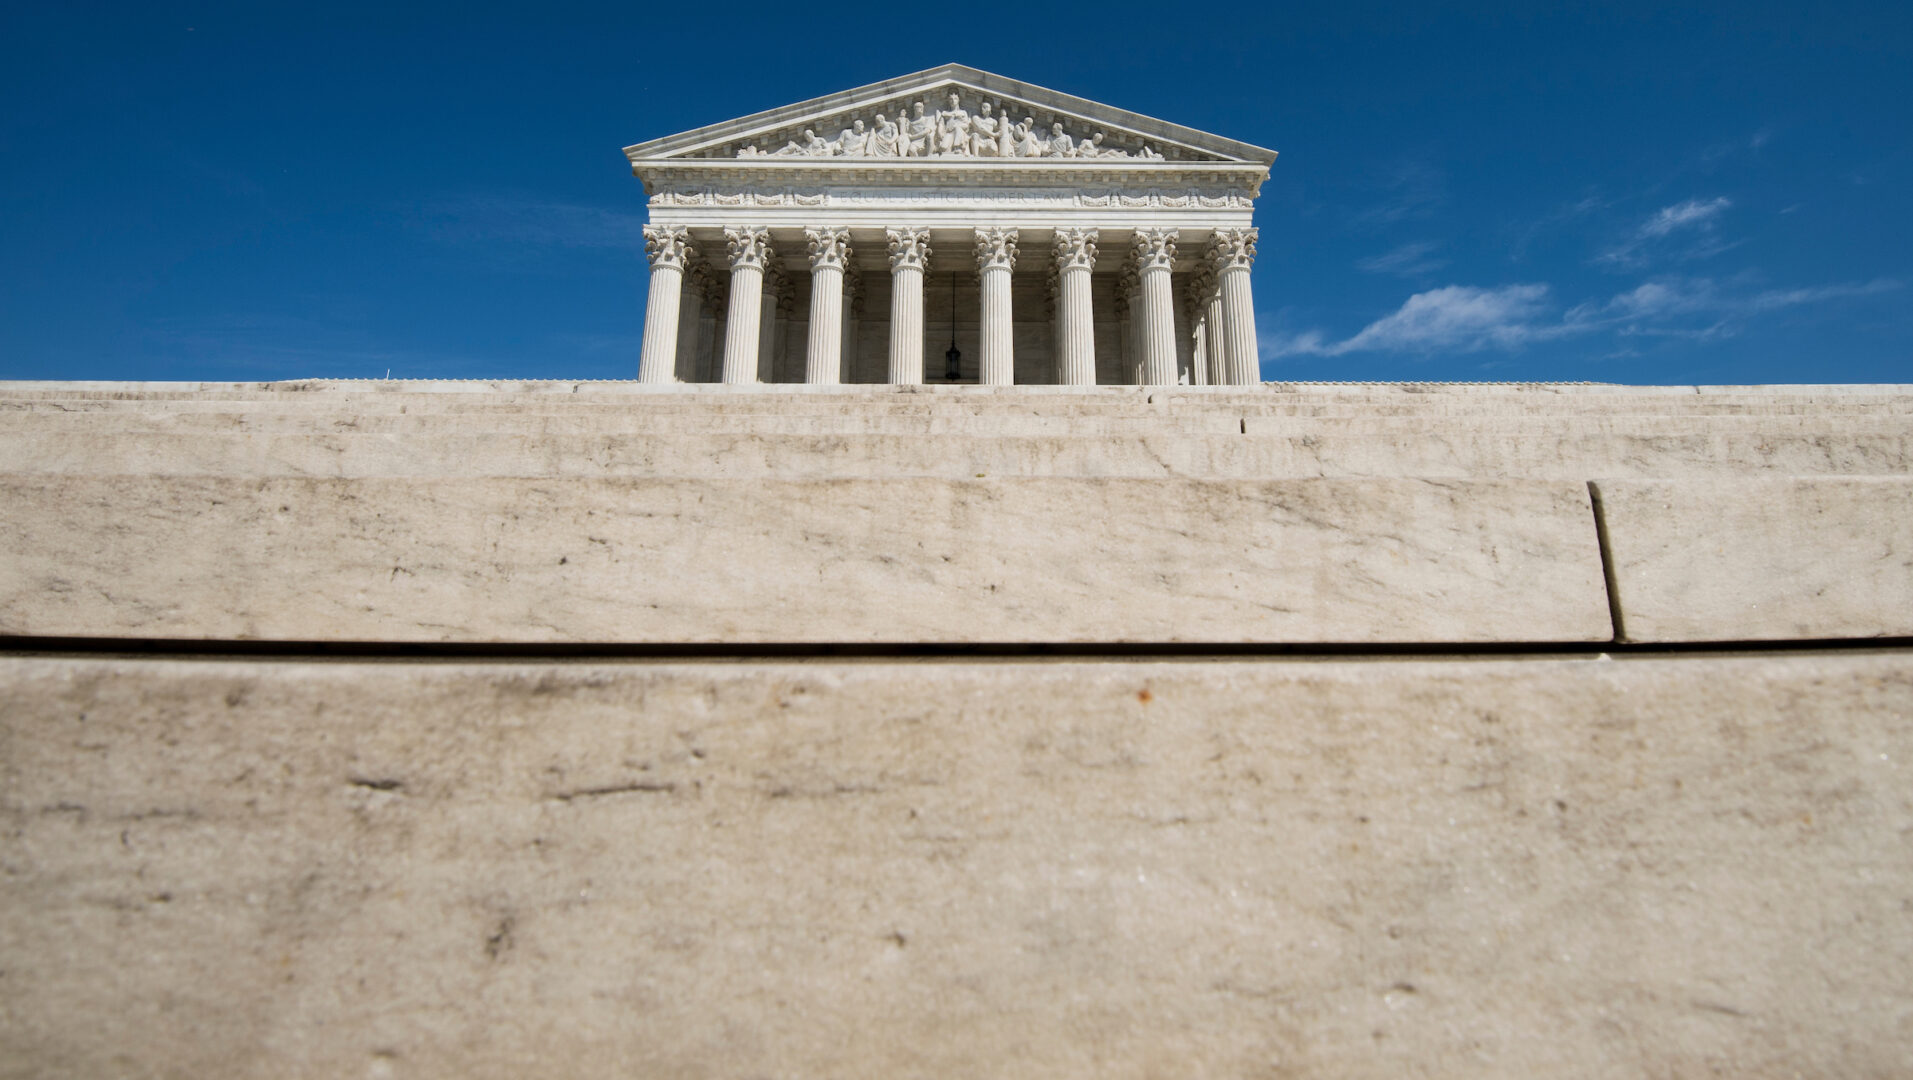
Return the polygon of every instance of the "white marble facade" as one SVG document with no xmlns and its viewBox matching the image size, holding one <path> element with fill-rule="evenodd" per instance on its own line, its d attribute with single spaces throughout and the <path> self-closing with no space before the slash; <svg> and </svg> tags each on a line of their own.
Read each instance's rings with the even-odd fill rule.
<svg viewBox="0 0 1913 1080">
<path fill-rule="evenodd" d="M 1259 381 L 1250 268 L 1257 248 L 1252 206 L 1275 152 L 956 65 L 947 66 L 630 147 L 625 152 L 650 197 L 645 243 L 651 274 L 639 376 L 645 382 L 722 382 L 1246 385 Z M 953 381 L 945 358 L 953 345 L 960 356 Z"/>
</svg>

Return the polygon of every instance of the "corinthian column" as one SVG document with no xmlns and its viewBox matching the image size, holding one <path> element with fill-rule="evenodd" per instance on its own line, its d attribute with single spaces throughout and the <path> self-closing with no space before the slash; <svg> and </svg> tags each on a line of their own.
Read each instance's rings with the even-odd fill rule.
<svg viewBox="0 0 1913 1080">
<path fill-rule="evenodd" d="M 1232 382 L 1228 337 L 1224 324 L 1221 294 L 1212 268 L 1205 268 L 1202 275 L 1205 310 L 1205 335 L 1209 365 L 1209 380 L 1212 385 L 1228 385 Z"/>
<path fill-rule="evenodd" d="M 863 291 L 861 274 L 847 258 L 844 273 L 843 296 L 843 314 L 841 334 L 841 346 L 840 381 L 846 383 L 856 382 Z"/>
<path fill-rule="evenodd" d="M 777 266 L 774 249 L 770 249 L 767 257 L 760 308 L 759 343 L 757 362 L 757 381 L 764 384 L 774 381 L 774 362 L 777 340 L 781 335 L 780 314 L 786 307 L 783 299 L 789 294 L 789 280 Z"/>
<path fill-rule="evenodd" d="M 769 234 L 766 228 L 725 228 L 726 243 L 731 265 L 730 301 L 725 335 L 721 382 L 728 384 L 753 383 L 757 381 L 762 310 L 763 275 L 769 247 Z"/>
<path fill-rule="evenodd" d="M 1116 287 L 1115 311 L 1121 328 L 1120 373 L 1119 379 L 1123 385 L 1141 384 L 1140 311 L 1140 280 L 1133 265 L 1125 265 L 1118 271 Z"/>
<path fill-rule="evenodd" d="M 1176 250 L 1177 229 L 1137 229 L 1134 244 L 1141 287 L 1142 315 L 1142 380 L 1145 385 L 1175 385 L 1177 381 L 1177 362 L 1171 269 Z"/>
<path fill-rule="evenodd" d="M 668 383 L 674 381 L 680 307 L 685 265 L 693 251 L 687 229 L 645 226 L 643 230 L 644 244 L 650 270 L 645 323 L 640 357 L 639 380 L 646 383 Z"/>
<path fill-rule="evenodd" d="M 1229 383 L 1233 385 L 1256 385 L 1260 383 L 1259 360 L 1250 275 L 1258 234 L 1256 228 L 1218 229 L 1211 242 L 1210 255 L 1219 279 L 1221 318 L 1229 363 Z"/>
<path fill-rule="evenodd" d="M 1060 229 L 1056 231 L 1054 245 L 1059 275 L 1059 383 L 1066 385 L 1096 385 L 1091 277 L 1096 257 L 1097 229 Z"/>
<path fill-rule="evenodd" d="M 714 381 L 716 362 L 721 359 L 720 321 L 723 317 L 728 293 L 724 283 L 705 261 L 692 266 L 689 272 L 691 282 L 701 290 L 702 296 L 694 350 L 690 372 L 684 376 L 684 381 L 702 383 Z"/>
<path fill-rule="evenodd" d="M 981 324 L 979 358 L 981 383 L 987 385 L 1012 385 L 1014 380 L 1013 331 L 1011 293 L 1011 279 L 1015 261 L 1018 229 L 976 229 L 975 253 L 981 279 Z"/>
<path fill-rule="evenodd" d="M 842 356 L 843 278 L 845 265 L 850 253 L 848 229 L 806 229 L 806 241 L 812 274 L 809 332 L 806 362 L 806 384 L 838 385 Z"/>
<path fill-rule="evenodd" d="M 1207 305 L 1207 271 L 1199 270 L 1185 288 L 1184 300 L 1190 345 L 1190 381 L 1192 385 L 1209 385 Z"/>
<path fill-rule="evenodd" d="M 895 385 L 918 385 L 924 382 L 923 356 L 924 330 L 923 279 L 930 255 L 928 229 L 886 229 L 886 236 L 892 280 L 888 382 Z"/>
</svg>

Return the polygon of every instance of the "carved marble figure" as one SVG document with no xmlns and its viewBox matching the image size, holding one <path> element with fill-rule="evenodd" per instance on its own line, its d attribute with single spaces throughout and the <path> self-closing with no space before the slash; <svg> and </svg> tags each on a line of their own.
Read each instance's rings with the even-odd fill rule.
<svg viewBox="0 0 1913 1080">
<path fill-rule="evenodd" d="M 971 120 L 971 139 L 969 149 L 970 156 L 998 156 L 998 136 L 997 129 L 999 122 L 992 114 L 991 102 L 985 101 L 980 104 L 978 112 Z"/>
<path fill-rule="evenodd" d="M 916 101 L 912 107 L 912 114 L 904 125 L 903 154 L 907 157 L 913 156 L 918 157 L 928 156 L 932 152 L 936 123 L 933 118 L 925 116 L 925 107 L 923 101 Z"/>
<path fill-rule="evenodd" d="M 809 156 L 822 157 L 830 155 L 830 144 L 816 135 L 813 129 L 805 128 L 801 140 L 789 142 L 784 148 L 774 152 L 773 156 Z"/>
<path fill-rule="evenodd" d="M 871 155 L 877 157 L 893 157 L 901 155 L 901 142 L 898 125 L 887 120 L 884 114 L 879 113 L 875 117 L 874 125 L 868 148 Z"/>
<path fill-rule="evenodd" d="M 868 139 L 864 123 L 861 119 L 853 120 L 852 126 L 841 131 L 831 145 L 833 156 L 861 157 L 865 155 Z"/>
<path fill-rule="evenodd" d="M 936 152 L 940 154 L 963 154 L 968 150 L 972 121 L 971 115 L 961 107 L 959 94 L 953 91 L 948 96 L 949 108 L 936 113 Z"/>
<path fill-rule="evenodd" d="M 1062 121 L 1056 121 L 1051 124 L 1051 135 L 1047 142 L 1047 155 L 1051 157 L 1058 157 L 1067 158 L 1076 156 L 1074 142 L 1066 133 Z"/>
</svg>

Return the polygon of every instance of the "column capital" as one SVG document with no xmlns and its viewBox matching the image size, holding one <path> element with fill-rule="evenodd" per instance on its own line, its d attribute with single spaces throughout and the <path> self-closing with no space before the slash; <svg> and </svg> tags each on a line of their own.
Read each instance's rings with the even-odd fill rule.
<svg viewBox="0 0 1913 1080">
<path fill-rule="evenodd" d="M 899 229 L 885 229 L 890 268 L 893 272 L 901 268 L 926 269 L 931 255 L 928 228 L 903 228 Z"/>
<path fill-rule="evenodd" d="M 806 245 L 812 270 L 834 267 L 842 270 L 851 255 L 850 230 L 841 228 L 805 229 Z"/>
<path fill-rule="evenodd" d="M 731 268 L 756 267 L 762 269 L 768 260 L 770 248 L 769 229 L 760 227 L 726 227 L 724 233 Z"/>
<path fill-rule="evenodd" d="M 1132 244 L 1139 270 L 1170 269 L 1175 257 L 1179 230 L 1171 228 L 1145 229 L 1136 229 Z"/>
<path fill-rule="evenodd" d="M 677 227 L 647 226 L 643 227 L 644 246 L 650 267 L 662 267 L 683 270 L 695 251 L 690 239 L 688 229 Z"/>
<path fill-rule="evenodd" d="M 978 227 L 975 231 L 975 254 L 979 271 L 996 268 L 1014 271 L 1019 233 L 1015 228 L 994 229 Z"/>
<path fill-rule="evenodd" d="M 1218 271 L 1233 269 L 1248 269 L 1255 259 L 1258 230 L 1254 228 L 1217 229 L 1209 244 L 1209 259 Z"/>
<path fill-rule="evenodd" d="M 1095 229 L 1072 229 L 1059 227 L 1055 230 L 1054 249 L 1058 270 L 1079 269 L 1093 270 L 1096 259 L 1099 231 Z"/>
</svg>

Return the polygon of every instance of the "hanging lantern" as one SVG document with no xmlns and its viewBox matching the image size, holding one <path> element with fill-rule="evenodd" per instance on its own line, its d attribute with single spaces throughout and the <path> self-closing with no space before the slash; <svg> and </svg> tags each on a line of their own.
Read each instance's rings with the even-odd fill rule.
<svg viewBox="0 0 1913 1080">
<path fill-rule="evenodd" d="M 945 380 L 953 382 L 960 378 L 960 366 L 961 354 L 956 344 L 956 306 L 957 274 L 953 272 L 951 276 L 952 285 L 951 292 L 952 305 L 951 310 L 951 337 L 949 347 L 945 354 L 946 365 Z"/>
</svg>

